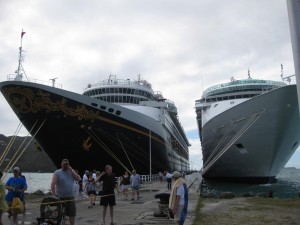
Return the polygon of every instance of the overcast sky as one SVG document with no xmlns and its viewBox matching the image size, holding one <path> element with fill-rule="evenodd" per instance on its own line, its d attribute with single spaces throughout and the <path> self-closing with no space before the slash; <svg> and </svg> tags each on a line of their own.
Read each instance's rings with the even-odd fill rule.
<svg viewBox="0 0 300 225">
<path fill-rule="evenodd" d="M 202 165 L 202 157 L 198 135 L 194 102 L 201 97 L 203 89 L 222 82 L 228 82 L 231 77 L 238 79 L 247 78 L 247 71 L 249 67 L 253 78 L 280 80 L 280 64 L 284 65 L 284 75 L 294 74 L 294 70 L 286 5 L 285 0 L 171 0 L 66 0 L 14 0 L 8 1 L 0 0 L 0 81 L 6 80 L 7 74 L 14 73 L 17 67 L 18 51 L 21 30 L 24 29 L 23 47 L 26 53 L 23 65 L 28 76 L 42 80 L 59 77 L 58 82 L 63 84 L 63 88 L 80 94 L 88 83 L 94 83 L 107 78 L 111 73 L 120 78 L 135 80 L 139 74 L 151 83 L 154 90 L 162 92 L 165 97 L 174 101 L 178 108 L 180 120 L 192 145 L 190 149 L 191 166 L 199 169 Z M 19 121 L 1 94 L 0 99 L 0 133 L 10 135 L 14 133 Z M 298 152 L 287 165 L 300 167 L 300 152 Z"/>
</svg>

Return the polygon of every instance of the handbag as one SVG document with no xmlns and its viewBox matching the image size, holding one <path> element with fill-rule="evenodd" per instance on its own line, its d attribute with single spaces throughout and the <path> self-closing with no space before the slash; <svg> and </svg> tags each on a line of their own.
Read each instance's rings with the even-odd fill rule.
<svg viewBox="0 0 300 225">
<path fill-rule="evenodd" d="M 14 197 L 12 202 L 12 206 L 11 208 L 14 212 L 16 214 L 22 214 L 24 211 L 24 207 L 23 203 L 19 197 Z"/>
</svg>

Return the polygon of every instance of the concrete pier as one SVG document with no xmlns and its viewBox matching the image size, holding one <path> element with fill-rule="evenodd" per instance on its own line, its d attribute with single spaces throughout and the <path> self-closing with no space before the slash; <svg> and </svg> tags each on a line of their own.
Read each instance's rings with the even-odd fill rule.
<svg viewBox="0 0 300 225">
<path fill-rule="evenodd" d="M 144 225 L 151 224 L 166 225 L 175 224 L 175 221 L 162 217 L 154 217 L 154 212 L 159 211 L 158 205 L 159 199 L 155 199 L 154 196 L 159 193 L 169 193 L 166 183 L 160 183 L 158 180 L 151 183 L 144 182 L 140 191 L 140 200 L 131 201 L 131 192 L 129 193 L 128 200 L 125 200 L 123 193 L 116 194 L 116 204 L 114 212 L 115 223 L 119 225 Z M 78 201 L 76 205 L 77 208 L 76 225 L 100 225 L 102 222 L 102 206 L 99 206 L 99 198 L 98 198 L 94 207 L 90 209 L 88 207 L 88 198 L 83 198 Z M 189 190 L 189 197 L 188 214 L 186 220 L 185 225 L 191 225 L 194 218 L 194 214 L 199 197 L 199 192 L 197 192 L 199 186 L 201 182 L 201 177 L 200 173 L 196 173 L 186 176 L 187 185 L 190 185 Z M 36 218 L 40 216 L 40 202 L 43 197 L 29 199 L 28 196 L 27 203 L 27 210 L 25 215 L 18 215 L 18 224 L 37 224 Z M 2 216 L 4 224 L 11 224 L 10 220 L 7 213 Z M 107 210 L 106 224 L 110 224 L 109 213 L 109 209 Z M 68 219 L 66 224 L 69 224 Z"/>
</svg>

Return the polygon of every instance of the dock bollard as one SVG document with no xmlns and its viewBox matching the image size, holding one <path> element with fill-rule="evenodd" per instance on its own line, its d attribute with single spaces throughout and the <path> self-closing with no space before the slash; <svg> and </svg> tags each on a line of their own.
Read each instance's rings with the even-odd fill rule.
<svg viewBox="0 0 300 225">
<path fill-rule="evenodd" d="M 174 217 L 172 213 L 169 209 L 169 200 L 170 194 L 168 193 L 160 193 L 158 194 L 154 195 L 155 199 L 160 199 L 158 207 L 159 207 L 159 211 L 158 212 L 154 212 L 154 217 L 167 217 L 172 218 Z"/>
</svg>

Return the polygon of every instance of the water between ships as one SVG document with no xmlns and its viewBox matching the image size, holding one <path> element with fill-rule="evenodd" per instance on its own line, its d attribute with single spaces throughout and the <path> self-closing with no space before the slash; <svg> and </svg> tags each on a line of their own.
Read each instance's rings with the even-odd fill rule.
<svg viewBox="0 0 300 225">
<path fill-rule="evenodd" d="M 272 190 L 274 191 L 274 197 L 285 198 L 289 198 L 298 197 L 300 190 L 300 169 L 292 168 L 284 168 L 277 177 L 277 182 L 272 184 L 255 185 L 251 184 L 238 184 L 219 182 L 208 183 L 208 190 L 209 192 L 217 194 L 221 192 L 232 192 L 236 194 L 251 193 L 255 194 Z M 50 186 L 52 177 L 52 173 L 27 173 L 25 172 L 23 173 L 26 177 L 28 188 L 27 192 L 30 193 L 34 192 L 37 190 L 41 190 L 45 193 L 48 193 L 50 190 Z M 5 183 L 8 178 L 12 176 L 12 174 L 8 174 L 4 180 Z"/>
</svg>

